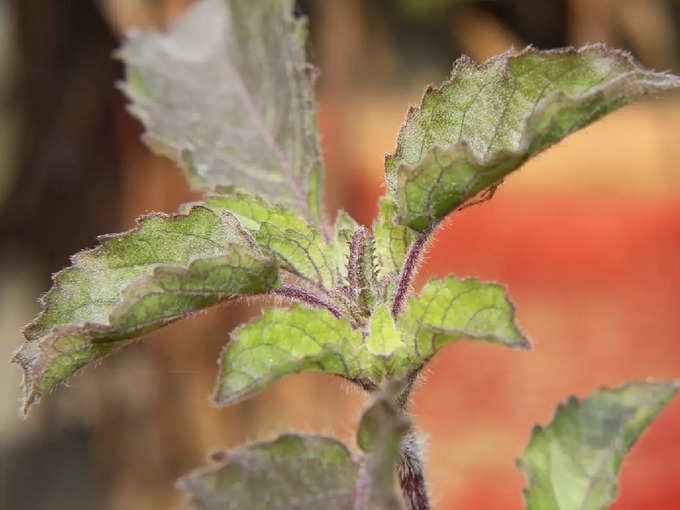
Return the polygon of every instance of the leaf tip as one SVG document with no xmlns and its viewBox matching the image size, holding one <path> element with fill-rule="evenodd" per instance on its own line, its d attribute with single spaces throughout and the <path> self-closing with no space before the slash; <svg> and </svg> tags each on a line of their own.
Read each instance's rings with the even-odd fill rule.
<svg viewBox="0 0 680 510">
<path fill-rule="evenodd" d="M 37 347 L 34 342 L 25 342 L 19 349 L 15 351 L 10 360 L 13 363 L 17 365 L 21 368 L 23 374 L 22 393 L 19 410 L 19 415 L 23 418 L 27 418 L 29 411 L 33 404 L 39 400 L 39 396 L 34 383 L 33 370 L 32 366 L 37 358 Z"/>
<path fill-rule="evenodd" d="M 535 351 L 535 347 L 531 340 L 522 333 L 520 333 L 520 340 L 516 345 L 517 349 L 526 351 L 531 352 Z"/>
</svg>

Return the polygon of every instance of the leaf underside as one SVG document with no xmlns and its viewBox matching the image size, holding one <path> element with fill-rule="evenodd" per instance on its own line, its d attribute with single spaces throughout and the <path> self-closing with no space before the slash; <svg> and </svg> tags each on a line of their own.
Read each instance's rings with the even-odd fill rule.
<svg viewBox="0 0 680 510">
<path fill-rule="evenodd" d="M 679 86 L 680 79 L 670 74 L 647 71 L 639 67 L 627 53 L 596 44 L 578 49 L 540 51 L 530 47 L 520 52 L 511 51 L 478 65 L 465 56 L 457 61 L 450 79 L 438 89 L 428 88 L 419 107 L 411 109 L 398 137 L 396 152 L 386 158 L 385 169 L 389 192 L 398 205 L 398 218 L 401 223 L 419 231 L 427 231 L 450 212 L 460 207 L 480 192 L 490 189 L 529 158 L 576 130 L 643 95 Z"/>
<path fill-rule="evenodd" d="M 219 215 L 203 207 L 194 207 L 188 214 L 172 216 L 154 214 L 139 219 L 137 227 L 129 232 L 99 237 L 100 247 L 72 256 L 72 267 L 55 274 L 53 287 L 41 300 L 43 311 L 25 330 L 26 341 L 13 358 L 24 370 L 25 412 L 30 405 L 84 365 L 102 357 L 131 339 L 199 310 L 235 296 L 266 293 L 279 286 L 276 259 L 262 255 L 252 239 L 232 215 L 225 213 Z"/>
<path fill-rule="evenodd" d="M 190 504 L 198 510 L 282 510 L 286 509 L 315 510 L 322 508 L 330 510 L 397 510 L 402 508 L 400 497 L 394 492 L 394 478 L 401 440 L 409 425 L 407 420 L 385 399 L 380 399 L 364 413 L 359 428 L 366 436 L 366 429 L 370 429 L 371 441 L 370 447 L 363 448 L 366 454 L 355 460 L 347 447 L 337 440 L 325 437 L 287 434 L 269 442 L 251 444 L 233 451 L 216 454 L 218 466 L 197 470 L 179 480 L 177 487 L 188 493 Z"/>
<path fill-rule="evenodd" d="M 168 32 L 143 31 L 131 34 L 119 53 L 126 66 L 127 81 L 121 86 L 132 102 L 130 109 L 146 126 L 145 141 L 155 150 L 175 160 L 187 169 L 192 184 L 202 188 L 231 185 L 259 194 L 275 203 L 281 203 L 304 215 L 308 221 L 320 222 L 322 165 L 317 126 L 313 84 L 316 73 L 305 57 L 307 31 L 305 19 L 293 19 L 293 0 L 201 0 Z"/>
<path fill-rule="evenodd" d="M 523 457 L 518 460 L 518 465 L 529 478 L 529 486 L 524 490 L 526 510 L 604 510 L 615 500 L 618 486 L 617 476 L 624 456 L 644 431 L 678 391 L 680 384 L 676 382 L 634 382 L 615 389 L 601 389 L 582 402 L 573 397 L 564 405 L 560 405 L 551 423 L 544 428 L 535 427 Z"/>
</svg>

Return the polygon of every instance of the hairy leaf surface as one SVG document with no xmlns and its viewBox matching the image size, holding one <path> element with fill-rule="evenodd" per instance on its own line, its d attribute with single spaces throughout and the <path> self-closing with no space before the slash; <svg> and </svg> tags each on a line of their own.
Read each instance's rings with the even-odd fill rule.
<svg viewBox="0 0 680 510">
<path fill-rule="evenodd" d="M 280 205 L 273 206 L 258 197 L 238 192 L 206 196 L 205 205 L 215 212 L 227 211 L 234 214 L 244 226 L 249 229 L 260 246 L 267 252 L 275 253 L 279 260 L 282 268 L 319 284 L 327 289 L 331 289 L 336 286 L 341 278 L 340 268 L 347 263 L 337 245 L 327 243 L 318 227 L 307 223 L 291 211 Z"/>
<path fill-rule="evenodd" d="M 376 244 L 376 254 L 379 264 L 379 277 L 383 278 L 388 276 L 395 280 L 403 265 L 407 254 L 416 232 L 408 227 L 395 222 L 398 212 L 398 205 L 389 197 L 382 197 L 379 206 L 379 215 L 374 227 L 374 232 Z"/>
<path fill-rule="evenodd" d="M 356 221 L 347 213 L 341 210 L 337 214 L 334 232 L 335 234 L 335 240 L 334 240 L 336 256 L 339 261 L 339 267 L 338 271 L 341 281 L 346 283 L 347 279 L 347 268 L 350 251 L 350 246 L 353 234 L 359 227 Z"/>
<path fill-rule="evenodd" d="M 525 349 L 530 347 L 530 341 L 521 333 L 514 320 L 514 307 L 507 297 L 503 287 L 496 284 L 481 283 L 474 279 L 458 279 L 452 275 L 443 280 L 432 280 L 426 285 L 418 296 L 409 298 L 405 312 L 398 317 L 397 325 L 407 339 L 408 356 L 412 363 L 421 365 L 437 352 L 445 343 L 466 338 L 488 341 L 512 347 Z"/>
<path fill-rule="evenodd" d="M 372 233 L 363 227 L 359 227 L 353 234 L 350 244 L 350 250 L 347 267 L 347 274 L 349 289 L 354 302 L 358 303 L 361 316 L 368 317 L 382 296 L 379 288 L 375 256 L 375 242 Z"/>
<path fill-rule="evenodd" d="M 375 364 L 382 374 L 401 375 L 418 368 L 423 362 L 413 355 L 414 350 L 413 346 L 414 338 L 409 331 L 404 332 L 397 328 L 389 306 L 381 303 L 375 310 L 369 321 L 369 333 L 365 340 L 366 349 L 381 362 Z"/>
<path fill-rule="evenodd" d="M 284 376 L 304 371 L 320 371 L 354 380 L 368 378 L 372 363 L 362 346 L 361 333 L 351 327 L 346 318 L 338 319 L 324 309 L 310 309 L 297 304 L 288 309 L 267 309 L 263 317 L 234 331 L 221 357 L 215 399 L 218 404 L 228 404 L 261 390 Z"/>
<path fill-rule="evenodd" d="M 320 206 L 322 162 L 320 153 L 313 88 L 315 71 L 305 60 L 306 21 L 293 19 L 293 0 L 200 0 L 173 28 L 164 33 L 147 31 L 132 33 L 119 53 L 127 66 L 127 81 L 122 87 L 132 102 L 130 109 L 144 124 L 147 130 L 145 139 L 155 149 L 186 166 L 193 184 L 210 188 L 222 185 L 234 185 L 245 190 L 257 192 L 271 200 L 302 213 L 308 221 L 321 222 Z"/>
<path fill-rule="evenodd" d="M 188 493 L 193 507 L 202 510 L 272 510 L 283 509 L 315 510 L 322 508 L 330 510 L 397 510 L 402 508 L 400 497 L 394 491 L 394 476 L 398 459 L 400 442 L 410 423 L 385 399 L 379 399 L 362 415 L 357 440 L 366 454 L 355 460 L 348 448 L 336 439 L 320 436 L 285 434 L 273 441 L 251 444 L 230 452 L 219 452 L 213 456 L 219 462 L 215 467 L 196 470 L 178 481 L 178 487 Z"/>
<path fill-rule="evenodd" d="M 640 68 L 627 53 L 609 49 L 599 44 L 576 49 L 541 51 L 532 48 L 503 54 L 479 66 L 465 56 L 457 61 L 450 79 L 438 89 L 428 89 L 419 108 L 410 110 L 398 138 L 396 153 L 386 158 L 386 175 L 391 196 L 397 201 L 400 222 L 420 231 L 428 230 L 446 215 L 482 191 L 493 187 L 530 157 L 559 141 L 563 137 L 643 95 L 680 85 L 680 79 L 670 74 L 653 72 Z"/>
<path fill-rule="evenodd" d="M 358 466 L 348 449 L 339 441 L 327 437 L 292 435 L 288 434 L 270 442 L 252 444 L 224 454 L 220 464 L 213 468 L 198 470 L 179 480 L 178 487 L 188 493 L 193 507 L 199 510 L 285 510 L 293 508 L 301 510 L 316 510 L 320 508 L 331 510 L 349 510 L 354 508 L 355 488 L 358 471 Z"/>
<path fill-rule="evenodd" d="M 140 218 L 137 228 L 125 233 L 99 237 L 100 247 L 79 253 L 72 258 L 73 266 L 55 275 L 53 288 L 42 299 L 43 312 L 25 328 L 26 342 L 13 357 L 25 371 L 25 409 L 64 379 L 83 366 L 103 356 L 130 339 L 220 301 L 242 294 L 264 293 L 278 286 L 278 266 L 273 258 L 263 256 L 247 233 L 233 216 L 226 213 L 219 215 L 203 207 L 195 207 L 188 214 L 170 217 L 158 214 Z"/>
<path fill-rule="evenodd" d="M 582 402 L 573 397 L 564 405 L 560 405 L 552 422 L 546 428 L 536 427 L 523 457 L 517 463 L 529 478 L 529 486 L 525 491 L 526 510 L 604 510 L 615 500 L 617 491 L 617 476 L 624 456 L 644 431 L 680 388 L 679 383 L 661 382 L 657 383 L 634 382 L 615 389 L 601 389 Z"/>
</svg>

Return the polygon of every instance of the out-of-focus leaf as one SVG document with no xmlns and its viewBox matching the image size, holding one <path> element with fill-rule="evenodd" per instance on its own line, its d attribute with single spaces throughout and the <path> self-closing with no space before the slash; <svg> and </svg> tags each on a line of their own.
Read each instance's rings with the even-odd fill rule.
<svg viewBox="0 0 680 510">
<path fill-rule="evenodd" d="M 399 135 L 395 154 L 386 158 L 386 175 L 390 193 L 398 205 L 398 218 L 401 223 L 419 231 L 427 231 L 442 218 L 479 193 L 499 184 L 505 175 L 516 169 L 530 157 L 557 142 L 563 137 L 643 95 L 679 86 L 680 78 L 669 74 L 653 72 L 640 68 L 627 53 L 609 49 L 600 44 L 576 49 L 541 51 L 532 48 L 503 54 L 479 66 L 465 56 L 456 63 L 451 78 L 438 89 L 428 89 L 419 108 L 411 109 Z"/>
<path fill-rule="evenodd" d="M 169 323 L 192 312 L 236 296 L 267 292 L 279 286 L 277 262 L 272 258 L 262 255 L 250 237 L 233 216 L 226 213 L 219 215 L 203 207 L 195 207 L 186 215 L 168 216 L 157 214 L 141 218 L 136 228 L 129 232 L 99 237 L 100 247 L 79 253 L 72 258 L 73 266 L 55 275 L 53 288 L 42 298 L 43 312 L 25 328 L 26 342 L 12 359 L 24 368 L 25 410 L 60 382 L 83 366 L 105 355 L 128 340 Z"/>
<path fill-rule="evenodd" d="M 193 472 L 179 480 L 178 487 L 189 494 L 191 505 L 198 510 L 286 510 L 290 509 L 315 510 L 322 508 L 330 510 L 354 510 L 355 488 L 358 472 L 358 466 L 348 449 L 337 440 L 318 436 L 284 435 L 273 441 L 248 445 L 237 450 L 223 454 L 223 458 L 218 466 Z"/>
<path fill-rule="evenodd" d="M 446 10 L 453 6 L 464 3 L 472 3 L 479 0 L 395 0 L 396 7 L 407 16 L 417 21 L 429 21 L 441 23 L 442 19 L 446 16 Z"/>
<path fill-rule="evenodd" d="M 383 396 L 378 398 L 369 409 L 365 411 L 360 421 L 357 433 L 357 441 L 360 447 L 366 454 L 362 460 L 357 483 L 357 496 L 359 500 L 355 507 L 369 510 L 398 510 L 403 508 L 403 500 L 395 491 L 395 478 L 399 461 L 402 441 L 410 429 L 410 423 L 406 416 L 397 407 L 392 399 Z"/>
<path fill-rule="evenodd" d="M 375 364 L 362 346 L 360 331 L 352 328 L 346 318 L 338 319 L 324 309 L 310 309 L 296 304 L 289 309 L 269 309 L 264 312 L 264 316 L 234 331 L 221 356 L 215 399 L 217 404 L 229 404 L 263 389 L 284 376 L 304 371 L 318 371 L 339 375 L 351 380 L 369 379 Z"/>
<path fill-rule="evenodd" d="M 582 402 L 573 397 L 564 405 L 560 405 L 551 423 L 545 428 L 535 427 L 529 444 L 518 465 L 529 478 L 529 487 L 525 489 L 525 509 L 530 510 L 604 510 L 615 500 L 617 492 L 617 475 L 624 456 L 648 426 L 678 391 L 680 384 L 676 382 L 634 382 L 615 389 L 601 389 Z"/>
<path fill-rule="evenodd" d="M 200 187 L 214 188 L 221 185 L 233 185 L 248 191 L 256 192 L 303 214 L 308 221 L 321 222 L 320 208 L 322 171 L 313 88 L 315 71 L 305 60 L 306 26 L 304 19 L 293 19 L 293 0 L 199 0 L 175 26 L 165 33 L 147 31 L 132 33 L 119 53 L 127 67 L 127 80 L 122 87 L 132 102 L 130 109 L 144 124 L 147 130 L 145 139 L 153 148 L 187 167 L 192 183 Z"/>
<path fill-rule="evenodd" d="M 334 439 L 318 436 L 284 434 L 274 441 L 251 444 L 230 452 L 220 452 L 214 456 L 219 463 L 214 467 L 197 470 L 179 480 L 178 487 L 188 493 L 190 502 L 196 510 L 286 510 L 290 509 L 315 510 L 322 508 L 330 510 L 397 510 L 402 508 L 401 499 L 394 491 L 394 481 L 401 440 L 410 424 L 388 400 L 380 398 L 363 415 L 359 429 L 358 442 L 367 454 L 355 460 L 346 446 Z"/>
</svg>

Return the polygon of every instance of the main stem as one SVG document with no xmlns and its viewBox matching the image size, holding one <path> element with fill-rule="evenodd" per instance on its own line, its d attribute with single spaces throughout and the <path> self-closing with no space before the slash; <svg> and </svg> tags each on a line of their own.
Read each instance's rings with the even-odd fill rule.
<svg viewBox="0 0 680 510">
<path fill-rule="evenodd" d="M 408 506 L 408 510 L 430 510 L 431 508 L 428 497 L 423 465 L 422 453 L 415 434 L 411 432 L 402 440 L 398 471 L 399 481 L 403 496 Z M 419 233 L 410 246 L 400 273 L 391 311 L 395 319 L 402 312 L 404 304 L 409 294 L 422 253 L 432 232 L 433 228 L 426 231 Z M 408 406 L 410 390 L 417 377 L 418 373 L 414 372 L 408 376 L 406 385 L 396 397 L 399 408 L 408 414 Z"/>
<path fill-rule="evenodd" d="M 431 508 L 428 498 L 423 466 L 422 453 L 416 437 L 414 433 L 409 433 L 402 441 L 398 470 L 399 481 L 404 498 L 408 506 L 408 510 L 430 510 Z"/>
<path fill-rule="evenodd" d="M 411 432 L 402 439 L 398 469 L 399 481 L 403 496 L 408 505 L 408 510 L 430 510 L 430 506 L 424 472 L 422 452 L 415 432 Z M 408 414 L 410 392 L 418 376 L 419 371 L 413 371 L 408 375 L 402 388 L 395 395 L 397 404 L 404 414 Z"/>
</svg>

